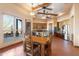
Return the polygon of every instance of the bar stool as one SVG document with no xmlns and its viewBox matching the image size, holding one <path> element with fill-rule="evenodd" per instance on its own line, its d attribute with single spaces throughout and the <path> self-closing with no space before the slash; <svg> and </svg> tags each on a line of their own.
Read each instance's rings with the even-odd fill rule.
<svg viewBox="0 0 79 59">
<path fill-rule="evenodd" d="M 25 46 L 24 44 L 25 47 L 24 48 L 27 56 L 37 56 L 38 55 L 39 57 L 40 53 L 40 44 L 36 42 L 32 42 L 31 37 L 32 36 L 29 36 L 25 37 Z"/>
<path fill-rule="evenodd" d="M 24 44 L 25 47 L 24 48 L 27 56 L 32 56 L 33 54 L 33 52 L 32 43 L 29 35 L 28 34 L 25 38 L 25 46 Z"/>
<path fill-rule="evenodd" d="M 33 43 L 33 55 L 36 56 L 40 56 L 41 54 L 41 48 L 40 43 L 34 42 Z"/>
</svg>

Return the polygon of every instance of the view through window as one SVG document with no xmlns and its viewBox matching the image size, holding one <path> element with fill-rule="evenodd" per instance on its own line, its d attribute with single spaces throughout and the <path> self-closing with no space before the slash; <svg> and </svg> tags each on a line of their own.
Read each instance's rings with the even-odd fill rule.
<svg viewBox="0 0 79 59">
<path fill-rule="evenodd" d="M 22 20 L 18 19 L 17 19 L 13 16 L 7 15 L 3 15 L 3 29 L 4 33 L 3 31 L 4 35 L 4 42 L 10 42 L 14 40 L 17 40 L 22 38 Z M 15 24 L 16 24 L 16 25 L 15 26 Z M 15 29 L 15 27 L 16 27 L 16 28 Z M 15 34 L 15 32 L 16 32 L 16 33 Z"/>
</svg>

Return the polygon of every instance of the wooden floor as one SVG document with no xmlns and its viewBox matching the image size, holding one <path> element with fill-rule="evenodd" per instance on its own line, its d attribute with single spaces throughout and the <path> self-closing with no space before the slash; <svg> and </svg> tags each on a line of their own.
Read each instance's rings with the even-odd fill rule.
<svg viewBox="0 0 79 59">
<path fill-rule="evenodd" d="M 51 51 L 52 49 L 51 55 L 54 56 L 79 56 L 79 48 L 78 47 L 74 47 L 72 44 L 72 42 L 66 41 L 57 37 L 54 37 L 53 41 L 52 39 Z M 0 56 L 25 56 L 25 54 L 23 50 L 23 44 L 22 43 L 18 43 L 18 44 L 11 46 L 7 48 L 3 49 L 0 50 Z"/>
<path fill-rule="evenodd" d="M 72 43 L 72 42 L 61 39 L 57 37 L 54 37 L 53 41 L 52 42 L 52 47 L 51 45 L 52 49 L 52 56 L 79 56 L 79 47 L 74 47 Z"/>
<path fill-rule="evenodd" d="M 23 43 L 21 42 L 19 43 L 18 43 L 15 45 L 10 46 L 2 49 L 0 51 L 0 56 L 25 56 L 25 54 L 23 48 Z"/>
</svg>

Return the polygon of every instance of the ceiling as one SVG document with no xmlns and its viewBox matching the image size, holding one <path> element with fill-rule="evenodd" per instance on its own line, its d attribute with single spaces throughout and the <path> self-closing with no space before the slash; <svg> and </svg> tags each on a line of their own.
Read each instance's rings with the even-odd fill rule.
<svg viewBox="0 0 79 59">
<path fill-rule="evenodd" d="M 32 13 L 32 11 L 36 12 L 41 11 L 39 12 L 43 12 L 43 11 L 42 7 L 45 6 L 49 7 L 47 8 L 52 8 L 52 10 L 45 10 L 49 12 L 49 13 L 58 14 L 58 16 L 64 15 L 65 14 L 69 12 L 72 6 L 72 3 L 22 3 L 24 4 L 19 4 L 24 8 L 30 10 Z M 42 10 L 39 10 L 40 9 Z"/>
<path fill-rule="evenodd" d="M 28 3 L 29 6 L 34 7 L 35 7 L 42 4 L 43 3 Z"/>
<path fill-rule="evenodd" d="M 53 9 L 51 10 L 45 10 L 49 12 L 49 13 L 58 14 L 59 17 L 61 13 L 61 15 L 66 13 L 69 12 L 72 6 L 72 4 L 70 3 L 52 3 L 47 7 Z M 41 11 L 42 13 L 43 9 L 39 10 L 41 8 L 37 8 L 39 9 L 36 9 L 37 12 L 37 10 Z"/>
</svg>

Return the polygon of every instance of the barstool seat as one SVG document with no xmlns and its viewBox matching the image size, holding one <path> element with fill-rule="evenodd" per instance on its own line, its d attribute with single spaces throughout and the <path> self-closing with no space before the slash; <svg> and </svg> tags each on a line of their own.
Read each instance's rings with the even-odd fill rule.
<svg viewBox="0 0 79 59">
<path fill-rule="evenodd" d="M 35 56 L 39 55 L 38 56 L 42 53 L 40 53 L 41 49 L 40 44 L 41 43 L 33 42 L 33 52 L 34 56 Z"/>
</svg>

